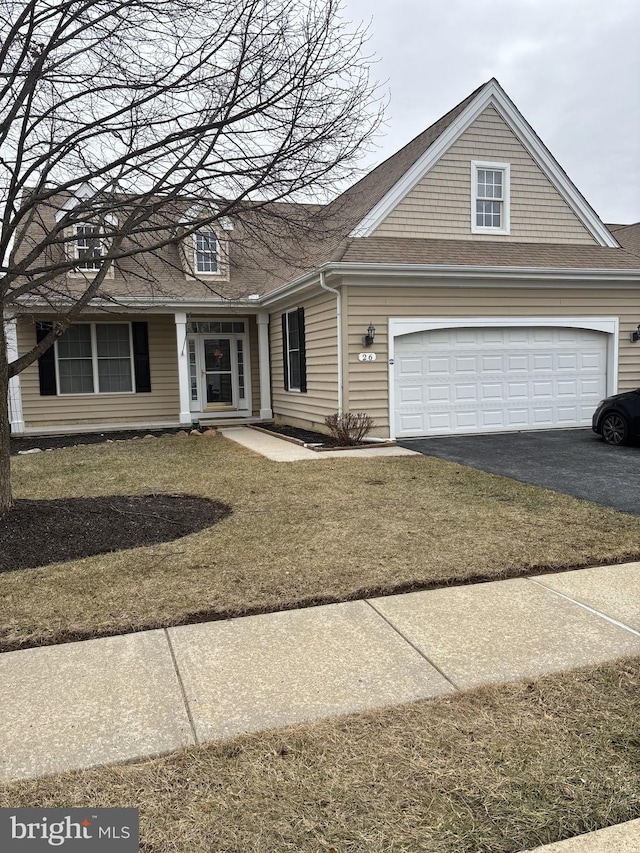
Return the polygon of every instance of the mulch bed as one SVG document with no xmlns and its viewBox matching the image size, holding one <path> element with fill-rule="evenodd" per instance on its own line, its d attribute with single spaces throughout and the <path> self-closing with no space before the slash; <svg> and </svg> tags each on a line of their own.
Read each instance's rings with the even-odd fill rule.
<svg viewBox="0 0 640 853">
<path fill-rule="evenodd" d="M 315 443 L 330 447 L 335 447 L 339 446 L 336 440 L 330 436 L 317 432 L 286 425 L 264 424 L 259 424 L 259 428 L 271 432 L 301 441 L 305 443 Z"/>
<path fill-rule="evenodd" d="M 139 496 L 109 496 L 47 500 L 17 500 L 13 510 L 0 520 L 0 572 L 37 567 L 51 563 L 64 562 L 103 553 L 151 545 L 180 538 L 216 524 L 231 513 L 231 507 L 223 503 L 188 495 L 151 494 Z"/>
<path fill-rule="evenodd" d="M 368 448 L 394 445 L 395 441 L 381 442 L 364 441 L 358 444 L 350 445 L 343 445 L 331 436 L 321 433 L 287 425 L 261 424 L 252 426 L 253 429 L 274 433 L 290 439 L 297 443 L 311 445 L 320 445 L 310 448 L 316 450 L 350 450 L 360 448 Z"/>
<path fill-rule="evenodd" d="M 111 432 L 40 436 L 41 437 L 11 437 L 10 442 L 10 449 L 11 455 L 15 455 L 22 451 L 37 449 L 44 450 L 56 449 L 79 445 L 100 444 L 109 441 L 119 441 L 142 437 L 149 434 L 158 437 L 166 435 L 174 435 L 180 430 L 178 428 L 165 430 L 127 430 Z"/>
</svg>

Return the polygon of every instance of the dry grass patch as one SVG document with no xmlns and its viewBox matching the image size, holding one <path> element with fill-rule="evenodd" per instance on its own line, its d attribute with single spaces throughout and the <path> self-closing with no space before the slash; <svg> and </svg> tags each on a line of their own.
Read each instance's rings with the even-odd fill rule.
<svg viewBox="0 0 640 853">
<path fill-rule="evenodd" d="M 276 463 L 255 455 L 221 437 L 206 442 L 171 438 L 72 448 L 15 459 L 14 465 L 16 497 L 47 498 L 118 494 L 189 493 L 221 501 L 232 506 L 232 515 L 216 526 L 173 542 L 0 575 L 0 648 L 9 648 L 250 613 L 483 579 L 512 577 L 537 571 L 635 559 L 640 555 L 640 519 L 541 489 L 437 459 L 422 456 Z"/>
<path fill-rule="evenodd" d="M 73 773 L 7 786 L 0 791 L 0 806 L 133 806 L 141 809 L 142 852 L 149 853 L 284 853 L 292 851 L 319 853 L 511 853 L 637 817 L 640 800 L 640 743 L 637 726 L 640 710 L 640 661 L 636 659 L 529 682 L 482 688 L 466 694 L 264 734 L 241 737 L 138 764 Z"/>
</svg>

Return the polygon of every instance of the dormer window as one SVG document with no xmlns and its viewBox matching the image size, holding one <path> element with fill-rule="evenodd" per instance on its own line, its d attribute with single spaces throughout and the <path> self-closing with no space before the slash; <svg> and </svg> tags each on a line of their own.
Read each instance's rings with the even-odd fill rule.
<svg viewBox="0 0 640 853">
<path fill-rule="evenodd" d="M 103 248 L 103 243 L 100 237 L 100 230 L 98 226 L 87 224 L 83 224 L 75 226 L 75 238 L 74 255 L 80 262 L 77 266 L 77 270 L 88 271 L 96 271 L 100 269 L 102 264 Z"/>
<path fill-rule="evenodd" d="M 195 233 L 195 269 L 196 273 L 215 274 L 219 273 L 218 264 L 218 240 L 215 232 L 211 230 L 200 230 Z"/>
<path fill-rule="evenodd" d="M 510 164 L 476 161 L 471 162 L 471 183 L 472 187 L 471 210 L 471 233 L 505 235 L 510 233 L 510 211 L 509 207 L 510 191 Z"/>
</svg>

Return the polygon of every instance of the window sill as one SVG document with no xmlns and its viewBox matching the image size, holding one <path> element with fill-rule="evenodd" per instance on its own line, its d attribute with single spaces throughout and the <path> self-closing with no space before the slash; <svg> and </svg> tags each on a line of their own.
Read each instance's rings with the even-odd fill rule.
<svg viewBox="0 0 640 853">
<path fill-rule="evenodd" d="M 92 280 L 101 270 L 70 270 L 66 272 L 69 278 L 76 279 Z M 105 280 L 114 279 L 114 273 L 113 268 L 110 268 L 105 275 Z"/>
<path fill-rule="evenodd" d="M 494 236 L 510 236 L 510 229 L 500 228 L 481 227 L 477 226 L 472 226 L 471 231 L 472 234 L 482 234 Z"/>
<path fill-rule="evenodd" d="M 55 396 L 62 397 L 85 398 L 91 398 L 100 397 L 102 398 L 109 397 L 136 396 L 138 392 L 134 391 L 110 392 L 64 392 L 58 391 Z"/>
</svg>

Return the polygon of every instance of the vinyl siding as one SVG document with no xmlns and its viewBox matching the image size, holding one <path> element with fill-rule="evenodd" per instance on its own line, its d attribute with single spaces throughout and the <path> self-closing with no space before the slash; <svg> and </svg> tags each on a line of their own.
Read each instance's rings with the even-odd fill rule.
<svg viewBox="0 0 640 853">
<path fill-rule="evenodd" d="M 395 208 L 374 232 L 374 236 L 395 237 L 423 237 L 468 240 L 489 240 L 550 243 L 597 243 L 502 118 L 493 107 L 487 107 L 475 121 Z M 507 163 L 511 165 L 510 235 L 471 234 L 471 160 Z"/>
<path fill-rule="evenodd" d="M 37 362 L 21 373 L 21 388 L 25 428 L 104 423 L 116 423 L 164 421 L 177 421 L 179 417 L 179 399 L 176 342 L 174 320 L 172 315 L 163 316 L 157 315 L 87 316 L 82 321 L 144 321 L 148 323 L 151 379 L 151 392 L 138 394 L 101 394 L 40 396 Z M 34 323 L 25 319 L 18 322 L 18 346 L 20 354 L 27 352 L 36 343 Z"/>
<path fill-rule="evenodd" d="M 618 390 L 623 391 L 640 386 L 640 344 L 631 344 L 628 334 L 636 328 L 638 321 L 637 290 L 604 285 L 598 288 L 551 288 L 521 287 L 515 288 L 418 286 L 412 287 L 393 285 L 389 281 L 388 286 L 349 286 L 348 346 L 348 408 L 352 411 L 366 411 L 377 423 L 372 435 L 388 436 L 388 318 L 413 317 L 562 316 L 572 317 L 591 316 L 618 316 L 620 324 Z M 377 329 L 373 349 L 377 356 L 376 363 L 359 363 L 358 354 L 362 349 L 362 332 L 372 320 Z"/>
<path fill-rule="evenodd" d="M 178 422 L 180 409 L 175 325 L 173 315 L 127 315 L 120 316 L 110 315 L 108 320 L 125 322 L 144 321 L 149 324 L 149 345 L 152 392 L 139 394 L 106 394 L 40 396 L 37 362 L 21 373 L 21 389 L 25 427 L 31 429 L 42 427 L 114 423 Z M 260 409 L 257 324 L 254 315 L 248 318 L 252 404 L 252 412 L 256 417 Z M 18 343 L 20 355 L 35 345 L 35 325 L 25 319 L 18 323 Z M 106 321 L 105 316 L 87 316 L 82 321 Z M 224 316 L 216 313 L 215 320 Z"/>
<path fill-rule="evenodd" d="M 300 426 L 325 432 L 324 417 L 338 410 L 337 345 L 337 330 L 336 295 L 322 292 L 316 295 L 301 297 L 284 305 L 279 311 L 270 315 L 270 349 L 272 384 L 272 405 L 275 418 Z M 283 371 L 282 313 L 302 306 L 305 311 L 306 362 L 307 368 L 307 392 L 285 391 Z"/>
</svg>

